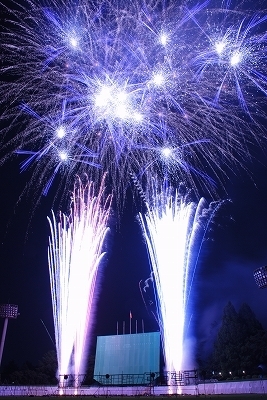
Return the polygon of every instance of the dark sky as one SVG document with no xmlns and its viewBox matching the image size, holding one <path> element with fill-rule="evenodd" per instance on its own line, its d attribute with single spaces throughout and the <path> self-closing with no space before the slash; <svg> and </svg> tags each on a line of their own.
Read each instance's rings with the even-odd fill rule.
<svg viewBox="0 0 267 400">
<path fill-rule="evenodd" d="M 251 177 L 239 170 L 236 176 L 231 176 L 227 185 L 229 202 L 220 210 L 211 239 L 204 244 L 195 280 L 193 299 L 195 303 L 194 316 L 197 337 L 199 342 L 209 343 L 214 333 L 212 326 L 220 321 L 224 306 L 231 301 L 237 309 L 244 302 L 248 303 L 262 324 L 267 328 L 267 317 L 266 313 L 267 291 L 258 289 L 253 279 L 253 270 L 267 263 L 267 236 L 266 232 L 267 220 L 267 167 L 256 161 L 250 165 Z M 3 359 L 4 364 L 11 360 L 21 363 L 27 361 L 37 362 L 53 345 L 43 323 L 53 337 L 53 327 L 47 259 L 47 248 L 49 232 L 47 220 L 51 206 L 51 198 L 43 198 L 38 208 L 32 213 L 32 200 L 24 195 L 18 204 L 17 201 L 28 177 L 19 173 L 17 163 L 10 163 L 0 168 L 1 197 L 0 202 L 1 209 L 0 298 L 0 303 L 13 303 L 19 305 L 20 317 L 9 322 Z M 143 318 L 146 331 L 157 330 L 157 325 L 146 309 L 139 291 L 139 281 L 145 279 L 149 276 L 148 258 L 140 229 L 135 217 L 136 212 L 132 203 L 128 202 L 119 228 L 114 224 L 108 237 L 108 252 L 106 265 L 102 267 L 95 330 L 96 335 L 116 334 L 117 320 L 119 324 L 119 333 L 122 333 L 122 325 L 125 320 L 126 334 L 129 329 L 129 312 L 132 312 L 133 320 L 138 319 L 139 329 Z"/>
<path fill-rule="evenodd" d="M 0 286 L 0 304 L 5 303 L 18 304 L 20 313 L 19 319 L 9 321 L 3 360 L 3 364 L 13 359 L 20 363 L 28 360 L 35 362 L 40 359 L 45 352 L 53 348 L 53 344 L 44 326 L 44 324 L 53 338 L 53 327 L 49 277 L 47 257 L 48 238 L 50 233 L 46 216 L 50 214 L 52 195 L 42 198 L 39 207 L 32 212 L 33 203 L 29 195 L 20 196 L 24 188 L 26 176 L 19 174 L 18 164 L 10 162 L 2 167 L 0 171 L 1 199 L 1 247 L 0 254 L 1 260 L 0 269 L 1 273 Z M 95 331 L 96 335 L 116 334 L 118 321 L 119 333 L 122 333 L 123 321 L 125 321 L 125 333 L 129 333 L 129 314 L 131 310 L 133 317 L 133 327 L 135 331 L 135 320 L 138 319 L 138 328 L 140 332 L 142 319 L 146 331 L 153 331 L 158 329 L 153 317 L 148 314 L 144 305 L 139 288 L 139 281 L 148 277 L 150 273 L 148 263 L 146 251 L 143 241 L 140 228 L 135 217 L 134 204 L 128 204 L 122 217 L 120 227 L 117 226 L 115 214 L 111 218 L 110 224 L 111 228 L 106 241 L 108 250 L 106 259 L 100 270 L 99 281 L 98 307 L 96 311 L 96 320 Z"/>
</svg>

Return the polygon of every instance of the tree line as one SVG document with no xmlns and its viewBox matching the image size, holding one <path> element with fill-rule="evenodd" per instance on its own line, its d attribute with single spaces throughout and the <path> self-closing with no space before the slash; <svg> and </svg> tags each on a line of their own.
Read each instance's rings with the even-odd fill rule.
<svg viewBox="0 0 267 400">
<path fill-rule="evenodd" d="M 201 360 L 202 368 L 202 378 L 209 378 L 213 377 L 219 380 L 240 378 L 243 379 L 267 377 L 267 332 L 262 325 L 257 319 L 250 307 L 245 302 L 237 312 L 231 301 L 224 307 L 221 324 L 216 336 L 212 349 L 211 354 L 207 355 L 206 360 Z"/>
</svg>

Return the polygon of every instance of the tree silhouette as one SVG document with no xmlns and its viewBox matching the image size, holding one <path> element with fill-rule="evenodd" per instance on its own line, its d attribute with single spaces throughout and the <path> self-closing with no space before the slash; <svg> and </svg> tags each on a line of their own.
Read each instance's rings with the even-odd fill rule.
<svg viewBox="0 0 267 400">
<path fill-rule="evenodd" d="M 267 333 L 262 326 L 249 306 L 245 302 L 237 313 L 232 303 L 228 302 L 223 312 L 222 323 L 215 340 L 211 360 L 211 369 L 217 372 L 221 372 L 225 376 L 239 376 L 245 373 L 250 374 L 259 372 L 258 367 L 267 364 Z"/>
</svg>

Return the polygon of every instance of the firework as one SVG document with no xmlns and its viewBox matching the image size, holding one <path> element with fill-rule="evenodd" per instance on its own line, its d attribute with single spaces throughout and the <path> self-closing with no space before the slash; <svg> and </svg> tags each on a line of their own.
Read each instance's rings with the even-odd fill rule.
<svg viewBox="0 0 267 400">
<path fill-rule="evenodd" d="M 231 9 L 231 1 L 192 2 L 125 0 L 96 1 L 90 0 L 27 0 L 21 5 L 11 0 L 8 7 L 1 2 L 1 89 L 2 121 L 1 161 L 13 152 L 20 155 L 22 171 L 32 170 L 32 183 L 46 195 L 58 174 L 58 192 L 66 196 L 76 174 L 89 173 L 101 193 L 103 171 L 108 174 L 107 181 L 118 203 L 123 201 L 132 176 L 153 191 L 151 175 L 159 180 L 166 178 L 175 186 L 182 181 L 193 188 L 215 190 L 217 183 L 222 181 L 229 165 L 237 165 L 249 154 L 248 147 L 252 140 L 261 141 L 265 128 L 261 122 L 266 116 L 266 45 L 267 41 L 266 28 L 267 14 L 265 10 L 251 11 L 244 8 L 246 1 Z M 197 261 L 191 253 L 203 204 L 195 206 L 170 195 L 162 189 L 148 203 L 148 215 L 140 216 L 150 253 L 158 299 L 158 310 L 163 338 L 167 368 L 179 370 L 182 357 L 180 350 L 170 342 L 169 321 L 173 314 L 171 303 L 167 305 L 173 282 L 185 283 L 178 291 L 176 302 L 184 319 L 194 269 Z M 74 304 L 66 316 L 64 303 L 74 291 L 71 279 L 68 293 L 63 282 L 71 277 L 73 255 L 69 251 L 78 241 L 80 219 L 75 215 L 70 219 L 62 214 L 58 228 L 55 217 L 51 218 L 50 270 L 60 373 L 68 371 L 73 350 L 79 359 L 75 335 L 75 326 Z M 162 252 L 159 236 L 167 224 L 179 236 L 180 250 L 171 257 Z M 168 260 L 175 276 L 167 292 L 162 274 L 163 259 Z M 178 332 L 180 348 L 184 334 L 183 328 Z M 171 251 L 176 250 L 176 243 L 168 247 Z M 58 243 L 62 248 L 61 252 L 55 253 Z M 67 270 L 61 270 L 61 257 Z M 84 207 L 77 208 L 78 215 Z M 171 360 L 171 348 L 175 352 Z M 181 263 L 182 268 L 174 268 Z"/>
<path fill-rule="evenodd" d="M 38 2 L 26 0 L 23 7 L 11 1 L 9 9 L 2 3 L 1 58 L 1 92 L 7 94 L 1 98 L 6 111 L 2 113 L 3 131 L 3 157 L 13 151 L 21 155 L 21 170 L 32 168 L 33 182 L 38 181 L 43 193 L 47 193 L 56 175 L 60 174 L 60 183 L 72 183 L 74 174 L 89 170 L 99 178 L 105 170 L 116 194 L 123 193 L 132 174 L 140 177 L 153 175 L 164 176 L 167 172 L 172 182 L 188 181 L 193 188 L 202 186 L 212 189 L 231 161 L 237 163 L 247 155 L 247 140 L 254 136 L 259 140 L 264 129 L 259 120 L 265 115 L 264 108 L 266 93 L 266 15 L 264 11 L 251 12 L 240 5 L 237 9 L 230 9 L 230 2 L 215 3 L 206 1 L 197 4 L 159 1 L 138 1 L 130 2 L 118 0 L 104 2 L 60 0 Z"/>
<path fill-rule="evenodd" d="M 71 374 L 77 377 L 85 373 L 88 347 L 88 340 L 93 321 L 97 290 L 96 284 L 99 267 L 104 254 L 103 249 L 103 243 L 108 229 L 107 224 L 110 211 L 110 196 L 104 201 L 104 186 L 103 181 L 100 192 L 95 196 L 93 182 L 87 182 L 84 186 L 81 181 L 77 180 L 73 193 L 71 211 L 69 217 L 61 213 L 58 223 L 53 212 L 49 221 L 51 232 L 49 243 L 48 255 L 55 333 L 58 364 L 58 374 L 61 381 L 65 375 Z"/>
<path fill-rule="evenodd" d="M 221 204 L 220 202 L 215 202 L 208 205 L 203 198 L 197 203 L 192 202 L 177 190 L 173 190 L 169 185 L 165 184 L 160 188 L 156 187 L 152 195 L 153 201 L 148 204 L 147 214 L 138 214 L 147 246 L 151 264 L 152 276 L 156 294 L 156 316 L 161 332 L 166 372 L 179 372 L 190 365 L 194 365 L 194 360 L 190 360 L 185 349 L 185 340 L 187 336 L 186 328 L 189 324 L 190 312 L 189 300 L 196 268 L 202 245 L 212 219 Z"/>
</svg>

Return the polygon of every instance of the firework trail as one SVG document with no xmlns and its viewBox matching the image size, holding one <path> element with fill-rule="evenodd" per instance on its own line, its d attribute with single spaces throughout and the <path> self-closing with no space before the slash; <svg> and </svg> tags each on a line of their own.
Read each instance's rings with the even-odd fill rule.
<svg viewBox="0 0 267 400">
<path fill-rule="evenodd" d="M 72 374 L 76 377 L 85 373 L 88 347 L 88 340 L 93 321 L 97 290 L 96 283 L 99 267 L 104 255 L 103 248 L 103 243 L 107 233 L 107 223 L 110 212 L 110 196 L 104 201 L 104 179 L 97 195 L 95 195 L 93 183 L 88 181 L 84 185 L 78 178 L 73 193 L 71 211 L 69 217 L 61 213 L 58 223 L 53 212 L 51 218 L 48 218 L 51 231 L 49 242 L 48 256 L 56 343 L 58 362 L 58 378 L 63 379 L 64 375 Z"/>
<path fill-rule="evenodd" d="M 264 128 L 260 118 L 265 117 L 266 91 L 266 12 L 245 10 L 245 2 L 231 10 L 231 2 L 206 1 L 198 2 L 138 1 L 131 2 L 119 0 L 99 2 L 90 1 L 54 0 L 41 2 L 26 0 L 23 6 L 12 0 L 9 7 L 1 2 L 1 92 L 6 94 L 2 97 L 2 159 L 14 151 L 21 156 L 21 170 L 32 169 L 32 183 L 47 193 L 56 176 L 60 176 L 60 190 L 66 185 L 72 184 L 74 174 L 89 170 L 101 179 L 102 171 L 107 171 L 109 181 L 121 201 L 132 173 L 139 177 L 154 175 L 163 176 L 167 173 L 174 184 L 183 181 L 198 189 L 203 187 L 213 191 L 215 183 L 221 182 L 230 163 L 237 165 L 248 155 L 247 143 L 253 139 L 260 141 Z"/>
<path fill-rule="evenodd" d="M 192 202 L 185 196 L 165 183 L 160 189 L 155 186 L 151 201 L 147 206 L 146 214 L 139 213 L 139 218 L 147 246 L 151 264 L 152 277 L 156 293 L 156 316 L 160 328 L 165 361 L 165 369 L 169 372 L 177 372 L 187 369 L 189 365 L 195 365 L 194 360 L 190 360 L 185 350 L 186 328 L 189 323 L 190 310 L 189 299 L 199 255 L 209 226 L 221 203 L 215 202 L 208 205 L 203 198 L 197 203 Z"/>
</svg>

